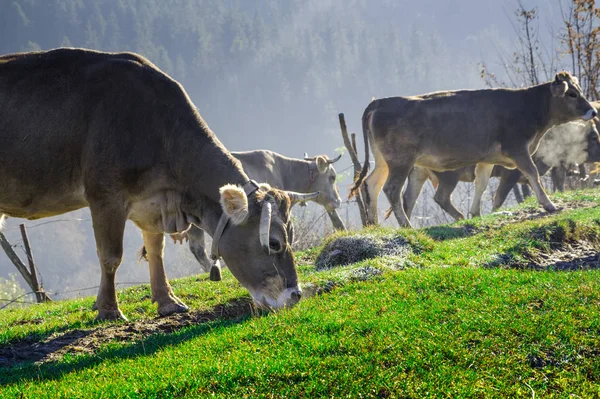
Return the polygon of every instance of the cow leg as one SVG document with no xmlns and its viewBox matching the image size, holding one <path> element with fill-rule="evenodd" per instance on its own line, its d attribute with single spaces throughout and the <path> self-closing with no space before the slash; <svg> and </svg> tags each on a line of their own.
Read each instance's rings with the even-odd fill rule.
<svg viewBox="0 0 600 399">
<path fill-rule="evenodd" d="M 481 217 L 481 199 L 486 189 L 489 182 L 490 176 L 494 166 L 493 164 L 489 164 L 477 163 L 475 170 L 475 191 L 470 213 L 472 217 Z"/>
<path fill-rule="evenodd" d="M 588 178 L 588 174 L 584 163 L 582 163 L 578 165 L 578 166 L 580 181 L 585 182 Z M 582 185 L 583 187 L 583 184 Z"/>
<path fill-rule="evenodd" d="M 97 320 L 116 320 L 118 319 L 127 320 L 119 308 L 116 293 L 115 278 L 116 272 L 122 260 L 123 248 L 123 238 L 126 220 L 126 216 L 124 210 L 117 206 L 109 206 L 90 204 L 93 227 L 99 261 L 101 266 L 101 282 L 96 301 L 93 307 L 93 309 L 98 311 Z"/>
<path fill-rule="evenodd" d="M 511 156 L 518 168 L 525 176 L 528 180 L 539 202 L 547 212 L 553 212 L 558 211 L 556 207 L 550 200 L 542 187 L 537 169 L 530 155 L 527 150 L 526 150 Z"/>
<path fill-rule="evenodd" d="M 164 268 L 163 259 L 165 241 L 164 234 L 156 234 L 143 231 L 143 235 L 144 245 L 146 249 L 149 266 L 151 291 L 152 291 L 152 301 L 158 303 L 158 315 L 165 316 L 176 313 L 186 312 L 188 308 L 184 303 L 175 296 L 166 276 Z"/>
<path fill-rule="evenodd" d="M 521 188 L 523 193 L 523 197 L 525 198 L 529 198 L 531 195 L 531 193 L 530 188 L 528 184 L 521 184 Z"/>
<path fill-rule="evenodd" d="M 434 195 L 434 201 L 445 211 L 456 220 L 464 219 L 464 215 L 452 204 L 452 192 L 455 190 L 459 180 L 459 175 L 453 171 L 438 174 L 439 185 Z"/>
<path fill-rule="evenodd" d="M 558 191 L 563 192 L 564 190 L 566 174 L 566 168 L 562 165 L 552 167 L 551 172 L 551 177 L 553 185 L 553 190 L 554 192 Z"/>
<path fill-rule="evenodd" d="M 365 183 L 368 196 L 367 207 L 367 216 L 368 224 L 378 225 L 378 198 L 381 190 L 389 175 L 388 167 L 384 160 L 378 160 L 376 157 L 376 164 L 374 169 L 365 180 Z"/>
<path fill-rule="evenodd" d="M 412 227 L 412 226 L 404 210 L 403 199 L 401 194 L 404 185 L 410 172 L 414 165 L 414 161 L 410 163 L 398 165 L 389 165 L 389 174 L 383 188 L 383 190 L 387 197 L 391 205 L 391 208 L 398 222 L 401 227 Z"/>
<path fill-rule="evenodd" d="M 405 190 L 403 195 L 403 199 L 404 209 L 407 216 L 410 219 L 413 210 L 420 193 L 425 182 L 429 178 L 427 171 L 423 168 L 415 166 L 409 175 Z"/>
<path fill-rule="evenodd" d="M 212 263 L 207 254 L 205 247 L 205 232 L 200 228 L 194 225 L 193 224 L 187 232 L 188 237 L 189 241 L 189 248 L 192 253 L 195 257 L 201 267 L 202 271 L 207 272 L 211 271 Z"/>
<path fill-rule="evenodd" d="M 517 202 L 518 203 L 522 203 L 524 200 L 520 189 L 518 185 L 516 184 L 515 184 L 512 189 L 514 195 Z M 495 196 L 494 199 L 495 201 Z"/>
<path fill-rule="evenodd" d="M 517 169 L 503 169 L 500 178 L 500 182 L 494 196 L 492 211 L 494 212 L 502 206 L 511 190 L 511 189 L 515 188 L 518 190 L 517 184 L 522 175 L 522 173 Z M 521 202 L 524 200 L 519 201 L 519 199 L 517 196 L 517 202 Z"/>
</svg>

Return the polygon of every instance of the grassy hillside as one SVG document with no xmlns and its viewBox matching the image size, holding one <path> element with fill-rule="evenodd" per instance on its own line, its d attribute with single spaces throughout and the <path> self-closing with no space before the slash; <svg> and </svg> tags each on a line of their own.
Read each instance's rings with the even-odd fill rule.
<svg viewBox="0 0 600 399">
<path fill-rule="evenodd" d="M 600 196 L 597 190 L 555 195 L 554 200 L 564 211 L 552 215 L 542 214 L 532 200 L 519 208 L 473 220 L 421 230 L 370 229 L 331 237 L 324 246 L 298 255 L 299 268 L 307 297 L 294 308 L 275 313 L 258 312 L 251 307 L 249 296 L 227 271 L 221 283 L 210 282 L 205 275 L 173 281 L 175 292 L 194 309 L 188 314 L 156 319 L 148 285 L 119 291 L 122 309 L 131 321 L 126 323 L 94 323 L 91 298 L 0 311 L 0 397 L 72 398 L 107 397 L 189 398 L 196 397 L 540 397 L 600 397 L 600 237 Z M 361 261 L 316 272 L 314 263 L 327 267 L 341 261 L 353 262 Z"/>
</svg>

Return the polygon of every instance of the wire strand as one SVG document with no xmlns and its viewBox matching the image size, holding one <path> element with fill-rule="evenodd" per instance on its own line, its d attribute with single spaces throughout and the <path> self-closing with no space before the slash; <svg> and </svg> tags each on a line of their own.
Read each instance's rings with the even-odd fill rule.
<svg viewBox="0 0 600 399">
<path fill-rule="evenodd" d="M 71 219 L 60 219 L 43 222 L 37 224 L 24 226 L 28 229 L 39 227 L 44 225 L 62 222 L 75 222 L 90 221 L 93 219 L 89 218 L 84 219 L 80 218 L 75 218 Z M 14 226 L 12 227 L 7 227 L 3 229 L 3 231 L 20 229 L 19 225 L 15 227 Z"/>
<path fill-rule="evenodd" d="M 62 294 L 78 292 L 100 288 L 100 286 L 94 286 L 92 287 L 88 287 L 77 289 L 62 291 L 34 291 L 28 292 L 17 297 L 12 299 L 0 299 L 0 301 L 10 301 L 0 307 L 0 311 L 5 308 L 14 303 L 20 303 L 32 304 L 37 303 L 29 301 L 27 302 L 18 300 L 28 295 L 39 293 L 44 293 L 48 295 L 57 296 Z M 149 282 L 118 282 L 114 285 L 138 285 L 149 284 Z"/>
</svg>

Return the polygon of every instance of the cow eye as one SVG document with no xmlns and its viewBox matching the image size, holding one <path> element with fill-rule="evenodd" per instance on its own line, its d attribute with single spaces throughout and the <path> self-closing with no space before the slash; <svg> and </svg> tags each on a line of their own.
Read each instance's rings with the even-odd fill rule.
<svg viewBox="0 0 600 399">
<path fill-rule="evenodd" d="M 573 98 L 577 98 L 578 96 L 578 94 L 574 92 L 570 92 L 568 93 L 569 97 Z"/>
<path fill-rule="evenodd" d="M 280 242 L 276 239 L 270 239 L 269 242 L 269 246 L 272 252 L 277 253 L 278 253 L 281 251 L 282 247 Z"/>
<path fill-rule="evenodd" d="M 336 176 L 331 176 L 330 179 L 330 180 L 333 184 L 336 180 Z"/>
</svg>

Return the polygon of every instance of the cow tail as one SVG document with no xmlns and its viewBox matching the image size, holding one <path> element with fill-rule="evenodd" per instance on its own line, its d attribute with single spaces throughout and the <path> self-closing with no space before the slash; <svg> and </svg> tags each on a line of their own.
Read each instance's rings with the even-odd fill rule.
<svg viewBox="0 0 600 399">
<path fill-rule="evenodd" d="M 147 261 L 148 261 L 147 252 L 145 245 L 138 251 L 138 261 L 141 262 L 142 260 Z"/>
<path fill-rule="evenodd" d="M 365 110 L 362 117 L 362 124 L 364 140 L 365 156 L 365 161 L 362 169 L 360 173 L 355 179 L 352 187 L 349 194 L 349 199 L 357 195 L 359 190 L 363 183 L 370 168 L 369 157 L 369 128 L 371 117 L 373 112 L 376 107 L 375 105 L 377 100 L 373 100 Z"/>
</svg>

